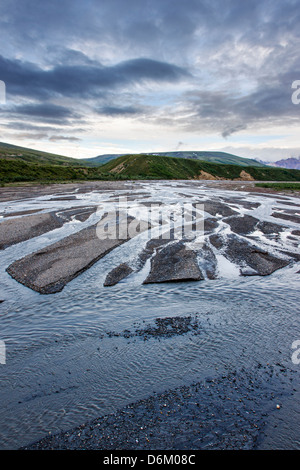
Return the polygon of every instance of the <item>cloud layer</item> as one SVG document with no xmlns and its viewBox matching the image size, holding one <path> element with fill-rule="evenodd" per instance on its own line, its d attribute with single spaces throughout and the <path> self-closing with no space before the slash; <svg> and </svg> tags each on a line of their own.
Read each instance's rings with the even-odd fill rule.
<svg viewBox="0 0 300 470">
<path fill-rule="evenodd" d="M 142 152 L 155 135 L 155 145 L 160 148 L 188 141 L 199 147 L 208 135 L 215 146 L 227 145 L 230 139 L 245 136 L 249 146 L 253 147 L 257 132 L 273 137 L 274 141 L 292 133 L 291 147 L 295 148 L 295 134 L 298 129 L 300 108 L 291 103 L 291 83 L 300 78 L 300 0 L 287 0 L 283 2 L 271 0 L 224 1 L 218 0 L 150 0 L 86 0 L 54 0 L 49 2 L 1 0 L 0 11 L 0 79 L 6 83 L 7 105 L 0 108 L 0 123 L 3 136 L 1 140 L 32 138 L 59 144 L 62 150 L 72 143 L 87 147 L 92 142 L 107 151 L 107 139 L 111 148 L 136 151 L 139 140 Z M 279 145 L 290 145 L 287 140 Z"/>
</svg>

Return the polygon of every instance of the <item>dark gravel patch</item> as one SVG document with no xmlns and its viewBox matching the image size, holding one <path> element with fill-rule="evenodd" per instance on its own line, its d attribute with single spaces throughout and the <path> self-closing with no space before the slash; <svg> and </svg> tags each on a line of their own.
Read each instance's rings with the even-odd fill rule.
<svg viewBox="0 0 300 470">
<path fill-rule="evenodd" d="M 286 227 L 271 222 L 263 221 L 264 222 L 260 222 L 257 224 L 257 228 L 265 234 L 265 235 L 278 234 L 283 231 L 286 230 Z"/>
<path fill-rule="evenodd" d="M 258 202 L 248 201 L 247 201 L 243 199 L 233 198 L 222 198 L 225 203 L 233 204 L 237 204 L 249 210 L 257 208 L 262 204 Z"/>
<path fill-rule="evenodd" d="M 217 377 L 206 378 L 205 380 L 161 393 L 128 405 L 117 412 L 94 420 L 65 432 L 48 436 L 41 440 L 25 447 L 24 449 L 93 450 L 202 450 L 206 449 L 225 450 L 243 450 L 256 449 L 262 440 L 266 420 L 273 414 L 282 412 L 280 405 L 285 396 L 293 396 L 292 373 L 279 363 L 274 366 L 258 364 L 253 368 L 236 370 Z"/>
<path fill-rule="evenodd" d="M 145 263 L 154 253 L 156 249 L 171 242 L 172 241 L 171 239 L 153 238 L 147 242 L 146 246 L 143 250 L 139 255 L 139 259 L 140 267 L 142 267 Z"/>
<path fill-rule="evenodd" d="M 156 318 L 153 325 L 149 324 L 143 327 L 139 325 L 135 324 L 135 330 L 125 330 L 120 333 L 113 332 L 109 332 L 106 334 L 110 337 L 118 337 L 120 336 L 126 338 L 141 337 L 145 340 L 152 338 L 169 338 L 175 336 L 182 335 L 187 333 L 192 332 L 196 334 L 200 332 L 201 326 L 196 316 L 180 316 L 176 317 Z"/>
<path fill-rule="evenodd" d="M 5 220 L 0 223 L 0 251 L 15 244 L 22 242 L 41 235 L 45 233 L 61 227 L 66 221 L 59 217 L 53 212 L 49 213 L 36 214 Z"/>
<path fill-rule="evenodd" d="M 218 226 L 219 225 L 217 219 L 211 218 L 205 218 L 204 221 L 204 234 L 207 234 L 213 232 Z"/>
<path fill-rule="evenodd" d="M 292 257 L 289 259 L 284 259 L 258 247 L 244 239 L 238 237 L 233 234 L 228 236 L 224 239 L 216 234 L 210 237 L 211 244 L 218 249 L 232 262 L 240 267 L 240 272 L 242 276 L 255 275 L 267 276 L 278 270 L 288 265 L 292 262 L 292 259 L 297 259 L 297 255 L 292 253 L 281 251 L 281 254 Z"/>
<path fill-rule="evenodd" d="M 245 216 L 224 218 L 223 221 L 229 224 L 232 231 L 238 234 L 243 235 L 248 235 L 256 230 L 259 230 L 265 234 L 265 235 L 278 234 L 286 229 L 284 226 L 269 222 L 265 221 L 260 221 L 256 218 L 250 215 L 243 215 Z"/>
<path fill-rule="evenodd" d="M 205 273 L 206 277 L 211 280 L 216 279 L 217 277 L 218 266 L 216 257 L 211 248 L 207 243 L 204 243 L 200 250 L 197 252 L 199 265 L 200 267 L 201 272 Z"/>
<path fill-rule="evenodd" d="M 259 220 L 256 218 L 252 216 L 248 215 L 244 215 L 244 216 L 239 217 L 234 217 L 224 218 L 223 221 L 227 223 L 230 227 L 233 232 L 240 234 L 248 234 L 254 231 L 257 224 L 258 224 Z"/>
<path fill-rule="evenodd" d="M 214 234 L 209 237 L 210 242 L 215 248 L 220 249 L 224 246 L 224 240 L 221 236 L 217 234 Z"/>
<path fill-rule="evenodd" d="M 88 207 L 83 207 L 75 208 L 73 207 L 69 209 L 65 209 L 61 211 L 57 211 L 59 215 L 67 220 L 71 220 L 73 218 L 82 222 L 86 221 L 91 215 L 97 211 L 97 207 L 95 206 L 86 206 Z"/>
<path fill-rule="evenodd" d="M 205 279 L 199 268 L 197 260 L 197 254 L 193 251 L 186 248 L 183 242 L 178 242 L 159 249 L 155 255 L 151 260 L 151 269 L 149 274 L 142 284 L 169 282 L 190 281 L 197 281 Z"/>
<path fill-rule="evenodd" d="M 225 249 L 225 253 L 228 258 L 235 263 L 241 265 L 241 274 L 246 276 L 249 275 L 259 275 L 264 276 L 269 275 L 278 270 L 290 264 L 290 260 L 283 259 L 269 253 L 234 236 L 227 236 L 227 244 Z M 245 263 L 247 267 L 242 267 Z M 252 269 L 249 270 L 248 267 Z"/>
<path fill-rule="evenodd" d="M 118 266 L 109 272 L 104 282 L 104 286 L 113 286 L 117 284 L 119 282 L 124 279 L 128 276 L 133 272 L 133 269 L 125 263 L 123 263 Z"/>
<path fill-rule="evenodd" d="M 204 205 L 204 211 L 214 216 L 220 215 L 224 217 L 228 217 L 232 215 L 236 215 L 237 213 L 236 211 L 231 208 L 226 204 L 218 201 L 205 201 L 200 203 Z"/>
<path fill-rule="evenodd" d="M 38 214 L 34 214 L 40 210 L 32 211 L 26 211 L 19 213 L 21 217 L 14 218 L 6 220 L 0 223 L 0 250 L 21 242 L 31 239 L 58 228 L 62 227 L 66 222 L 71 220 L 73 217 L 77 220 L 83 222 L 89 218 L 91 214 L 98 209 L 94 206 L 87 206 L 89 207 L 72 208 L 58 211 L 54 211 Z M 30 214 L 32 212 L 31 216 L 24 213 Z"/>
<path fill-rule="evenodd" d="M 293 213 L 288 214 L 284 213 L 274 212 L 271 215 L 272 217 L 281 219 L 293 222 L 298 223 L 300 224 L 300 217 L 296 215 L 291 214 Z"/>
<path fill-rule="evenodd" d="M 29 210 L 14 212 L 9 212 L 1 213 L 0 215 L 1 215 L 5 218 L 10 217 L 14 217 L 26 215 L 34 214 L 42 211 L 44 209 L 31 209 L 33 210 Z"/>
<path fill-rule="evenodd" d="M 7 268 L 7 272 L 15 279 L 22 284 L 42 294 L 52 294 L 61 291 L 67 283 L 89 268 L 100 259 L 116 247 L 126 242 L 128 239 L 98 239 L 97 232 L 98 223 L 84 229 L 36 252 L 28 255 L 21 259 L 14 262 Z M 127 224 L 134 219 L 127 217 Z"/>
<path fill-rule="evenodd" d="M 53 197 L 48 200 L 50 201 L 66 201 L 77 200 L 77 197 L 75 196 L 63 196 L 59 197 Z"/>
</svg>

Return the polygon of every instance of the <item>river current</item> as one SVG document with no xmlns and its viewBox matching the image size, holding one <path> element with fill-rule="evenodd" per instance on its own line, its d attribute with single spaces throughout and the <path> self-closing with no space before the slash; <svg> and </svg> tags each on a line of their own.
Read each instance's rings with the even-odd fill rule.
<svg viewBox="0 0 300 470">
<path fill-rule="evenodd" d="M 269 276 L 240 277 L 236 267 L 220 259 L 220 275 L 218 279 L 196 282 L 142 285 L 149 270 L 149 263 L 143 269 L 112 287 L 102 287 L 106 274 L 119 263 L 131 258 L 139 245 L 145 242 L 138 237 L 116 249 L 68 284 L 61 292 L 51 295 L 41 295 L 17 283 L 4 271 L 10 263 L 25 255 L 95 222 L 98 214 L 94 214 L 84 223 L 72 220 L 59 229 L 8 248 L 1 253 L 0 280 L 0 298 L 5 300 L 0 306 L 0 339 L 6 344 L 6 364 L 0 365 L 0 449 L 13 449 L 24 446 L 49 434 L 68 429 L 99 416 L 114 412 L 127 404 L 160 392 L 235 370 L 251 370 L 259 364 L 280 364 L 294 373 L 294 382 L 299 385 L 300 366 L 292 361 L 292 343 L 300 338 L 299 285 L 299 262 L 282 269 Z M 254 194 L 250 196 L 243 192 L 216 191 L 215 189 L 190 187 L 177 183 L 158 183 L 144 183 L 143 189 L 148 200 L 159 200 L 170 204 L 181 198 L 200 200 L 209 197 L 243 198 L 262 203 L 252 214 L 263 220 L 275 221 L 270 217 L 272 206 L 281 207 L 295 198 L 277 199 Z M 287 394 L 286 402 L 281 403 L 282 413 L 279 419 L 275 409 L 267 420 L 266 437 L 261 443 L 261 448 L 300 448 L 300 410 L 299 387 L 293 383 L 294 391 L 293 399 Z M 157 318 L 188 316 L 197 317 L 201 332 L 195 336 L 192 332 L 169 338 L 155 338 L 125 337 L 119 333 L 153 323 Z M 45 211 L 104 203 L 123 192 L 79 194 L 76 201 L 51 201 L 49 196 L 0 204 L 0 210 L 14 211 L 40 208 Z M 243 213 L 248 213 L 240 204 L 232 202 Z M 287 375 L 286 390 L 291 386 Z M 290 222 L 291 231 L 296 226 Z"/>
</svg>

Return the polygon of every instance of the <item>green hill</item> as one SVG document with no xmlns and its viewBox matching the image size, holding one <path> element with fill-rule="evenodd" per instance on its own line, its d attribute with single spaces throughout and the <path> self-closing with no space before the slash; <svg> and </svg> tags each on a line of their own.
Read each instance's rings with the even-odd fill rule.
<svg viewBox="0 0 300 470">
<path fill-rule="evenodd" d="M 263 166 L 260 167 L 252 166 L 243 167 L 238 165 L 213 163 L 203 161 L 179 158 L 161 156 L 143 155 L 126 155 L 110 161 L 99 168 L 103 174 L 126 177 L 129 179 L 232 179 L 245 178 L 254 179 L 260 181 L 300 181 L 300 171 Z"/>
<path fill-rule="evenodd" d="M 31 163 L 61 165 L 83 165 L 80 161 L 72 158 L 36 150 L 22 147 L 0 142 L 0 161 L 2 165 L 3 160 L 7 160 L 20 161 Z"/>
<path fill-rule="evenodd" d="M 42 159 L 37 155 L 31 155 L 32 160 L 26 161 L 19 154 L 15 157 L 11 155 L 0 158 L 0 185 L 13 183 L 32 182 L 43 182 L 47 183 L 56 182 L 101 180 L 130 180 L 188 179 L 253 179 L 259 181 L 282 181 L 295 182 L 300 181 L 300 170 L 295 170 L 265 166 L 261 167 L 245 167 L 237 165 L 221 164 L 189 159 L 149 155 L 126 155 L 110 161 L 104 165 L 96 167 L 87 167 L 70 159 L 71 163 L 63 157 L 47 154 Z M 49 165 L 49 160 L 56 163 Z"/>
<path fill-rule="evenodd" d="M 241 157 L 231 154 L 223 152 L 216 152 L 194 151 L 178 151 L 174 152 L 165 152 L 145 154 L 140 155 L 152 155 L 160 157 L 164 157 L 181 158 L 194 160 L 205 161 L 212 163 L 231 164 L 243 166 L 251 166 L 264 167 L 265 165 L 255 160 Z M 123 154 L 107 154 L 105 155 L 101 155 L 97 157 L 81 160 L 81 162 L 88 166 L 96 166 L 103 165 L 121 156 L 128 156 Z"/>
<path fill-rule="evenodd" d="M 101 155 L 96 157 L 84 159 L 81 160 L 81 162 L 85 165 L 89 167 L 97 167 L 105 164 L 112 160 L 113 160 L 121 156 L 124 156 L 124 154 L 104 154 L 106 155 Z"/>
</svg>

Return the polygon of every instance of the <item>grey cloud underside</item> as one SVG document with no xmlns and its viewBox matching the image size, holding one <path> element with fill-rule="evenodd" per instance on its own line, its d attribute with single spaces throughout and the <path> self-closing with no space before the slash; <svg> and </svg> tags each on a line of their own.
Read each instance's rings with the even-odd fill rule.
<svg viewBox="0 0 300 470">
<path fill-rule="evenodd" d="M 70 109 L 66 108 L 66 107 L 53 104 L 49 103 L 44 103 L 40 104 L 30 104 L 17 106 L 11 110 L 14 111 L 18 114 L 22 114 L 35 117 L 54 118 L 64 118 L 62 119 L 73 117 L 73 114 Z"/>
<path fill-rule="evenodd" d="M 81 118 L 81 114 L 77 111 L 71 108 L 52 104 L 48 102 L 40 103 L 34 102 L 30 104 L 15 106 L 13 105 L 2 111 L 0 115 L 5 121 L 3 124 L 6 128 L 18 131 L 42 131 L 46 132 L 62 128 L 71 128 L 75 131 L 82 132 L 82 128 L 78 130 L 73 126 L 84 125 L 85 121 Z M 24 119 L 24 121 L 20 123 L 20 119 Z"/>
<path fill-rule="evenodd" d="M 73 97 L 96 96 L 98 91 L 113 89 L 117 87 L 138 83 L 145 81 L 164 82 L 176 82 L 183 78 L 189 76 L 187 72 L 181 68 L 171 64 L 144 58 L 135 59 L 122 62 L 113 66 L 92 65 L 58 66 L 48 70 L 44 70 L 34 64 L 22 62 L 18 60 L 10 60 L 0 56 L 0 69 L 2 80 L 7 83 L 7 90 L 8 94 L 17 95 L 35 98 L 49 98 L 58 95 Z"/>
<path fill-rule="evenodd" d="M 2 0 L 0 8 L 0 27 L 4 33 L 13 32 L 13 38 L 15 42 L 32 45 L 32 41 L 39 40 L 36 46 L 63 43 L 69 46 L 76 38 L 83 41 L 110 42 L 118 45 L 150 50 L 160 44 L 169 49 L 179 46 L 180 52 L 203 32 L 203 42 L 209 45 L 226 41 L 228 37 L 238 34 L 239 38 L 254 43 L 273 43 L 283 34 L 293 32 L 299 37 L 299 20 L 300 16 L 298 0 L 272 1 L 274 0 L 248 0 L 243 2 L 235 0 L 188 0 L 184 2 L 180 0 L 103 0 L 90 0 L 84 3 L 80 0 L 53 0 L 49 2 L 38 2 L 34 0 Z"/>
<path fill-rule="evenodd" d="M 0 7 L 0 43 L 5 44 L 5 49 L 0 50 L 0 79 L 6 82 L 8 95 L 15 103 L 18 98 L 28 102 L 13 107 L 1 115 L 7 120 L 19 122 L 20 117 L 27 116 L 33 126 L 38 122 L 55 126 L 83 126 L 85 116 L 133 119 L 137 117 L 151 123 L 172 125 L 184 130 L 217 132 L 225 138 L 255 125 L 294 124 L 299 117 L 299 108 L 291 103 L 291 83 L 300 78 L 300 0 L 248 0 L 243 2 L 236 0 L 159 0 L 91 0 L 84 2 L 77 0 L 54 0 L 50 2 L 38 2 L 31 0 L 2 0 Z M 167 105 L 148 97 L 148 84 L 160 87 L 160 93 L 169 92 L 168 84 L 176 84 L 177 88 Z"/>
</svg>

